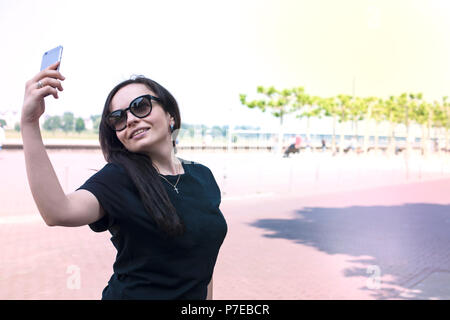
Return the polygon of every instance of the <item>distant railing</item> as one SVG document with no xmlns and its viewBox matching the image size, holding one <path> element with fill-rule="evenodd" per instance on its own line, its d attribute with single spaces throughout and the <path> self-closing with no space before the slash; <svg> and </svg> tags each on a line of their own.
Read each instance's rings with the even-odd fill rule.
<svg viewBox="0 0 450 320">
<path fill-rule="evenodd" d="M 252 151 L 256 150 L 261 151 L 272 151 L 274 147 L 270 146 L 258 146 L 240 145 L 236 145 L 228 147 L 227 145 L 177 145 L 177 151 L 186 150 L 197 150 L 220 151 L 227 151 L 229 147 L 229 149 L 233 151 Z M 83 149 L 100 150 L 100 144 L 84 143 L 46 143 L 44 140 L 45 149 L 68 149 L 72 150 L 79 149 Z M 3 145 L 3 149 L 13 149 L 18 150 L 23 149 L 23 145 L 20 143 L 8 143 Z"/>
<path fill-rule="evenodd" d="M 187 150 L 198 151 L 205 150 L 203 151 L 224 152 L 250 152 L 254 151 L 261 152 L 274 152 L 277 146 L 270 146 L 264 145 L 260 146 L 256 145 L 183 145 L 177 145 L 176 150 L 178 152 Z M 86 143 L 80 142 L 76 143 L 72 142 L 63 143 L 48 142 L 44 141 L 45 149 L 62 150 L 100 150 L 100 144 L 94 142 Z M 22 143 L 14 143 L 8 142 L 1 147 L 6 150 L 19 150 L 23 149 Z M 306 145 L 299 148 L 299 152 L 303 152 L 310 148 L 311 151 L 318 152 L 322 152 L 322 147 L 316 146 L 307 147 Z M 387 146 L 379 146 L 378 150 L 382 152 L 386 151 Z M 402 152 L 406 148 L 397 146 L 396 153 Z M 421 150 L 420 146 L 412 146 L 410 150 Z M 352 151 L 358 153 L 362 153 L 362 149 L 359 147 Z M 375 149 L 372 145 L 368 149 L 369 153 L 373 152 Z M 290 144 L 285 144 L 283 147 L 283 152 L 288 148 Z M 445 152 L 450 152 L 450 150 L 447 150 L 441 146 L 440 151 Z M 324 149 L 329 152 L 332 148 L 328 146 Z M 339 146 L 336 146 L 336 152 L 339 152 Z M 347 153 L 349 148 L 345 148 L 343 151 Z"/>
</svg>

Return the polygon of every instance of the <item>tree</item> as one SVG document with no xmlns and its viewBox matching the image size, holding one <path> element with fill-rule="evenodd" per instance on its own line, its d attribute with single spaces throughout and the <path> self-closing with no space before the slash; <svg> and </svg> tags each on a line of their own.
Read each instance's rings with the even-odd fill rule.
<svg viewBox="0 0 450 320">
<path fill-rule="evenodd" d="M 297 118 L 307 117 L 307 135 L 310 140 L 310 118 L 333 117 L 332 151 L 336 152 L 336 123 L 340 122 L 340 151 L 344 150 L 345 132 L 345 124 L 351 121 L 354 126 L 353 135 L 358 137 L 358 125 L 360 121 L 365 120 L 364 145 L 363 149 L 366 153 L 369 148 L 370 132 L 370 123 L 375 120 L 375 151 L 379 147 L 379 126 L 384 121 L 389 122 L 389 141 L 387 150 L 390 155 L 395 151 L 396 141 L 396 136 L 395 132 L 398 124 L 403 124 L 405 128 L 406 144 L 406 155 L 410 155 L 411 149 L 410 128 L 411 124 L 416 123 L 422 127 L 421 149 L 423 154 L 427 153 L 426 143 L 442 134 L 437 131 L 445 132 L 445 147 L 448 151 L 450 147 L 450 103 L 447 96 L 442 98 L 442 102 L 438 101 L 431 103 L 424 100 L 422 93 L 403 93 L 397 96 L 391 96 L 387 99 L 372 97 L 357 97 L 341 94 L 335 97 L 323 98 L 306 94 L 303 87 L 299 87 L 291 89 L 278 90 L 273 87 L 267 87 L 257 86 L 257 93 L 264 97 L 248 102 L 246 94 L 240 94 L 241 103 L 250 108 L 257 108 L 264 112 L 269 109 L 274 116 L 280 118 L 279 146 L 281 146 L 283 134 L 282 129 L 284 116 L 289 113 L 298 112 Z"/>
<path fill-rule="evenodd" d="M 352 96 L 348 95 L 341 94 L 337 96 L 337 104 L 338 102 L 337 110 L 338 110 L 337 114 L 338 120 L 341 125 L 340 142 L 339 153 L 343 154 L 344 144 L 344 123 L 349 120 L 350 110 L 350 106 L 352 102 Z"/>
<path fill-rule="evenodd" d="M 62 127 L 63 131 L 67 133 L 67 132 L 72 131 L 74 130 L 75 120 L 74 121 L 74 116 L 72 112 L 66 112 L 63 114 L 62 121 Z"/>
<path fill-rule="evenodd" d="M 333 97 L 330 97 L 326 98 L 321 98 L 317 100 L 317 102 L 320 107 L 324 112 L 324 116 L 332 117 L 333 118 L 333 122 L 332 127 L 333 127 L 332 134 L 332 144 L 331 149 L 333 154 L 335 154 L 336 150 L 336 131 L 337 115 L 339 111 L 339 101 L 337 98 Z"/>
<path fill-rule="evenodd" d="M 450 121 L 450 102 L 446 101 L 448 100 L 448 96 L 444 96 L 442 99 L 443 103 L 442 104 L 443 109 L 443 113 L 445 132 L 445 146 L 446 152 L 448 152 L 450 143 L 449 141 Z"/>
<path fill-rule="evenodd" d="M 213 126 L 211 130 L 211 133 L 214 138 L 219 137 L 226 137 L 226 128 L 224 127 L 220 127 L 216 125 L 217 126 Z"/>
<path fill-rule="evenodd" d="M 388 121 L 390 130 L 389 138 L 388 153 L 392 155 L 395 151 L 395 128 L 397 123 L 400 122 L 403 116 L 402 112 L 397 103 L 397 98 L 394 96 L 390 96 L 388 100 L 385 101 L 385 117 Z"/>
<path fill-rule="evenodd" d="M 285 115 L 293 112 L 298 109 L 294 104 L 298 103 L 296 100 L 299 95 L 298 93 L 305 90 L 301 87 L 290 90 L 291 89 L 276 90 L 273 86 L 269 87 L 258 86 L 257 89 L 258 94 L 262 95 L 262 98 L 250 101 L 247 101 L 247 94 L 240 94 L 240 103 L 252 109 L 257 108 L 264 112 L 269 109 L 274 117 L 280 118 L 280 122 L 278 144 L 278 152 L 282 154 L 283 132 L 283 120 Z"/>
<path fill-rule="evenodd" d="M 91 115 L 91 117 L 90 117 L 93 123 L 93 129 L 95 133 L 98 133 L 99 131 L 99 127 L 101 120 L 101 115 Z"/>
<path fill-rule="evenodd" d="M 363 147 L 363 152 L 366 153 L 368 152 L 368 143 L 369 137 L 370 121 L 374 114 L 374 108 L 377 103 L 378 103 L 378 99 L 375 97 L 369 97 L 362 99 L 359 104 L 359 106 L 361 110 L 365 115 L 365 131 Z"/>
<path fill-rule="evenodd" d="M 403 122 L 406 128 L 406 154 L 409 155 L 410 153 L 409 129 L 410 128 L 411 114 L 412 116 L 410 101 L 407 93 L 402 93 L 401 95 L 394 98 L 395 107 L 394 110 L 394 117 L 393 121 L 396 123 Z"/>
<path fill-rule="evenodd" d="M 79 133 L 80 133 L 80 132 L 85 130 L 85 124 L 84 120 L 80 117 L 76 119 L 75 124 L 75 131 Z"/>
<path fill-rule="evenodd" d="M 445 135 L 445 136 L 446 148 L 447 146 L 447 140 L 448 136 L 447 132 L 448 122 L 448 118 L 446 102 L 447 97 L 443 97 L 442 102 L 435 101 L 434 103 L 433 110 L 433 126 L 439 128 L 440 132 L 444 131 Z M 440 153 L 442 148 L 439 146 L 438 152 Z"/>
<path fill-rule="evenodd" d="M 353 133 L 354 138 L 357 139 L 358 135 L 358 122 L 364 119 L 364 117 L 367 107 L 366 103 L 365 98 L 357 97 L 353 97 L 351 98 L 351 102 L 349 105 L 349 120 L 351 120 L 352 121 Z"/>
<path fill-rule="evenodd" d="M 61 117 L 57 115 L 55 116 L 51 116 L 46 119 L 43 124 L 43 128 L 48 131 L 54 131 L 61 128 Z"/>
<path fill-rule="evenodd" d="M 191 138 L 194 138 L 195 134 L 195 128 L 192 126 L 191 125 L 188 129 L 188 133 Z"/>
<path fill-rule="evenodd" d="M 406 127 L 406 156 L 408 157 L 411 151 L 410 132 L 410 128 L 411 120 L 414 120 L 414 110 L 417 104 L 421 103 L 422 97 L 421 93 L 415 94 L 409 94 L 409 100 L 407 93 L 402 93 L 398 99 L 398 102 L 400 109 L 404 110 L 405 115 L 404 118 L 404 123 Z"/>
<path fill-rule="evenodd" d="M 181 129 L 178 137 L 181 139 L 187 135 L 188 136 L 192 138 L 194 137 L 194 129 L 193 125 L 192 125 L 185 123 L 181 123 Z"/>
<path fill-rule="evenodd" d="M 201 127 L 201 135 L 203 139 L 206 134 L 208 130 L 208 127 L 207 126 L 202 124 Z"/>
<path fill-rule="evenodd" d="M 324 114 L 324 109 L 320 105 L 320 98 L 316 96 L 311 96 L 303 92 L 303 87 L 301 91 L 297 90 L 293 91 L 296 96 L 296 102 L 293 107 L 297 110 L 301 110 L 301 113 L 295 117 L 300 119 L 306 116 L 307 120 L 307 128 L 306 133 L 308 143 L 311 141 L 310 130 L 310 117 L 320 117 L 323 112 Z"/>
<path fill-rule="evenodd" d="M 410 96 L 413 100 L 411 102 L 411 106 L 413 113 L 414 121 L 421 126 L 422 132 L 421 143 L 422 155 L 425 155 L 427 151 L 426 144 L 426 137 L 425 139 L 426 131 L 426 127 L 429 121 L 430 112 L 431 106 L 430 104 L 424 101 L 415 101 L 415 97 L 412 93 Z"/>
<path fill-rule="evenodd" d="M 379 143 L 379 126 L 382 120 L 387 120 L 385 112 L 386 105 L 386 101 L 380 98 L 379 98 L 373 106 L 372 111 L 372 117 L 375 121 L 375 135 L 374 148 L 376 153 L 378 151 Z"/>
</svg>

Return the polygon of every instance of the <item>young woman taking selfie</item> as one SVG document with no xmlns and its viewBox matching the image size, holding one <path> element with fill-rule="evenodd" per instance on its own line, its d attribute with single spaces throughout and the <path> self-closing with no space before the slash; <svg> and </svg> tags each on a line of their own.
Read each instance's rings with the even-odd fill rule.
<svg viewBox="0 0 450 320">
<path fill-rule="evenodd" d="M 113 267 L 113 274 L 102 293 L 102 299 L 212 299 L 212 282 L 214 268 L 219 251 L 227 232 L 227 224 L 219 208 L 221 200 L 220 190 L 210 169 L 200 163 L 184 160 L 175 156 L 174 132 L 181 127 L 180 113 L 176 100 L 167 90 L 156 82 L 144 77 L 137 77 L 118 84 L 108 95 L 103 110 L 99 131 L 100 145 L 107 164 L 74 192 L 65 194 L 58 180 L 44 146 L 39 126 L 39 119 L 45 109 L 44 97 L 51 95 L 57 99 L 65 79 L 57 69 L 59 62 L 40 72 L 27 83 L 21 117 L 21 127 L 28 182 L 35 202 L 46 225 L 73 227 L 88 225 L 95 232 L 110 231 L 111 241 L 118 252 Z"/>
</svg>

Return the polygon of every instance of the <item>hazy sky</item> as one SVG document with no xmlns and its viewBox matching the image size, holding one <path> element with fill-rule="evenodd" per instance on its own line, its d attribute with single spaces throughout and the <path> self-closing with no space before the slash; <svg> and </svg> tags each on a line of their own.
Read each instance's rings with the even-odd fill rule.
<svg viewBox="0 0 450 320">
<path fill-rule="evenodd" d="M 66 78 L 60 99 L 46 98 L 46 113 L 52 115 L 70 111 L 79 116 L 101 113 L 105 98 L 114 85 L 134 74 L 142 74 L 155 80 L 167 88 L 176 98 L 180 106 L 182 122 L 226 125 L 231 121 L 236 124 L 260 125 L 279 122 L 267 114 L 240 106 L 239 93 L 255 94 L 257 85 L 274 85 L 279 88 L 302 86 L 313 95 L 329 96 L 341 93 L 352 94 L 355 78 L 355 94 L 361 96 L 375 95 L 385 97 L 406 92 L 423 92 L 425 99 L 437 99 L 450 94 L 450 0 L 378 0 L 244 1 L 131 1 L 32 1 L 0 0 L 0 71 L 1 110 L 21 110 L 25 82 L 38 72 L 43 52 L 61 44 L 64 48 L 61 71 Z"/>
</svg>

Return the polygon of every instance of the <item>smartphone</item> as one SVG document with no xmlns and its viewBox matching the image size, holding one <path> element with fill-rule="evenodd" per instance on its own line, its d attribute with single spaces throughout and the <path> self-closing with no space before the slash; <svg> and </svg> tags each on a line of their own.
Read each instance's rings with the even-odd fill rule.
<svg viewBox="0 0 450 320">
<path fill-rule="evenodd" d="M 43 70 L 49 66 L 59 61 L 61 61 L 63 48 L 62 46 L 58 46 L 58 47 L 52 49 L 48 51 L 43 54 L 41 66 L 40 70 L 42 71 Z M 59 69 L 59 64 L 57 69 L 58 71 Z"/>
</svg>

